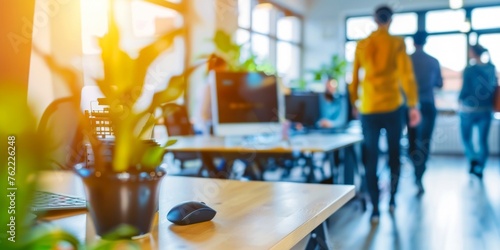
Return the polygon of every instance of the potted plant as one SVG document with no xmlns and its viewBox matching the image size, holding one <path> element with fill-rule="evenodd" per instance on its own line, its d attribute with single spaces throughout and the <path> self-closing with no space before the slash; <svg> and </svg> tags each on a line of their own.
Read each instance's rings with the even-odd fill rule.
<svg viewBox="0 0 500 250">
<path fill-rule="evenodd" d="M 337 54 L 334 54 L 331 58 L 330 62 L 327 64 L 323 64 L 320 68 L 316 70 L 312 70 L 311 72 L 313 75 L 315 81 L 331 80 L 333 79 L 337 80 L 341 77 L 344 76 L 347 64 L 347 62 Z"/>
<path fill-rule="evenodd" d="M 335 53 L 331 58 L 330 62 L 327 64 L 323 64 L 319 69 L 310 71 L 313 75 L 313 80 L 318 81 L 325 84 L 325 98 L 330 101 L 334 99 L 333 95 L 336 93 L 338 86 L 338 82 L 340 78 L 344 76 L 346 71 L 347 61 Z"/>
<path fill-rule="evenodd" d="M 201 64 L 188 68 L 182 75 L 172 76 L 166 89 L 154 94 L 147 108 L 138 111 L 136 104 L 143 91 L 145 78 L 149 66 L 158 55 L 170 47 L 177 36 L 183 34 L 184 30 L 177 29 L 159 37 L 153 42 L 139 51 L 137 58 L 133 58 L 120 48 L 120 34 L 118 26 L 111 11 L 108 33 L 98 40 L 102 51 L 101 57 L 105 76 L 101 79 L 95 79 L 108 107 L 105 116 L 113 133 L 113 140 L 103 140 L 96 135 L 91 121 L 92 115 L 81 114 L 80 123 L 84 134 L 93 153 L 94 159 L 91 164 L 82 163 L 75 166 L 74 170 L 83 180 L 89 205 L 89 211 L 95 225 L 97 234 L 103 237 L 124 225 L 130 225 L 137 230 L 125 232 L 124 238 L 148 233 L 157 210 L 159 183 L 165 175 L 165 170 L 159 167 L 167 147 L 175 142 L 171 140 L 164 145 L 158 145 L 154 140 L 144 140 L 144 134 L 151 130 L 158 120 L 154 115 L 157 109 L 166 105 L 180 97 L 187 85 L 187 77 Z M 64 78 L 74 96 L 75 103 L 79 100 L 79 88 L 73 71 L 60 65 L 50 55 L 42 55 L 51 69 Z"/>
</svg>

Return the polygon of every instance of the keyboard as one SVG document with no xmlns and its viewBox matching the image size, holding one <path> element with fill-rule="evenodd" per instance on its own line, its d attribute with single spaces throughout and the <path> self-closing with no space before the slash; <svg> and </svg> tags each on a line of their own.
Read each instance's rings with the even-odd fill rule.
<svg viewBox="0 0 500 250">
<path fill-rule="evenodd" d="M 87 209 L 87 203 L 85 199 L 78 197 L 48 192 L 40 191 L 36 191 L 33 200 L 31 208 L 31 212 L 52 211 L 70 210 L 81 209 Z"/>
</svg>

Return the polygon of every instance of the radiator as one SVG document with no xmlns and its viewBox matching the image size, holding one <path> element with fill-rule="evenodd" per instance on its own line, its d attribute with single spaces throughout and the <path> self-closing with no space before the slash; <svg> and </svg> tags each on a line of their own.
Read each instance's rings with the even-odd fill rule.
<svg viewBox="0 0 500 250">
<path fill-rule="evenodd" d="M 464 151 L 460 133 L 460 120 L 458 114 L 439 114 L 436 119 L 436 122 L 431 143 L 431 152 L 435 154 L 463 154 Z M 500 120 L 495 118 L 492 122 L 489 135 L 490 154 L 495 155 L 500 155 Z M 475 128 L 473 135 L 474 142 L 477 141 L 478 132 Z"/>
</svg>

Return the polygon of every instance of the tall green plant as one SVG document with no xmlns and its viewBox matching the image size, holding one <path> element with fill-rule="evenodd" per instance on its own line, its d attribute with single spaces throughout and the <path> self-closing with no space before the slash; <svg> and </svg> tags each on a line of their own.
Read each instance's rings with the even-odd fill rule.
<svg viewBox="0 0 500 250">
<path fill-rule="evenodd" d="M 205 62 L 192 66 L 185 70 L 182 74 L 171 77 L 166 89 L 154 94 L 148 107 L 138 112 L 135 106 L 138 99 L 143 93 L 145 79 L 148 68 L 158 55 L 172 46 L 175 38 L 185 33 L 184 29 L 176 29 L 159 37 L 152 43 L 141 50 L 137 58 L 133 58 L 121 49 L 119 28 L 115 20 L 111 16 L 108 33 L 98 41 L 102 51 L 101 56 L 104 69 L 104 77 L 100 79 L 94 79 L 110 107 L 109 112 L 109 117 L 114 134 L 114 151 L 111 166 L 111 170 L 118 172 L 125 171 L 131 167 L 153 168 L 159 165 L 163 157 L 166 147 L 174 143 L 174 141 L 170 141 L 160 147 L 156 147 L 143 143 L 144 133 L 151 130 L 158 119 L 154 115 L 155 110 L 161 106 L 167 105 L 181 96 L 185 91 L 187 84 L 187 79 L 196 68 Z M 77 87 L 76 72 L 59 64 L 49 55 L 44 55 L 45 60 L 52 70 L 63 77 L 73 93 L 76 101 L 80 93 Z M 95 168 L 103 170 L 110 170 L 104 156 L 99 154 L 102 143 L 93 133 L 87 117 L 82 117 L 82 126 L 92 146 L 95 156 Z"/>
</svg>

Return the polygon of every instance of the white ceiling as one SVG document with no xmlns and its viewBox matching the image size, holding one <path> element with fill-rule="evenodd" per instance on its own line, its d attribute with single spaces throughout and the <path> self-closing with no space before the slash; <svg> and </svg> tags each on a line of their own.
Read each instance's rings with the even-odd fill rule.
<svg viewBox="0 0 500 250">
<path fill-rule="evenodd" d="M 296 12 L 304 15 L 307 14 L 315 2 L 319 1 L 317 0 L 275 0 L 273 1 L 288 8 Z"/>
</svg>

